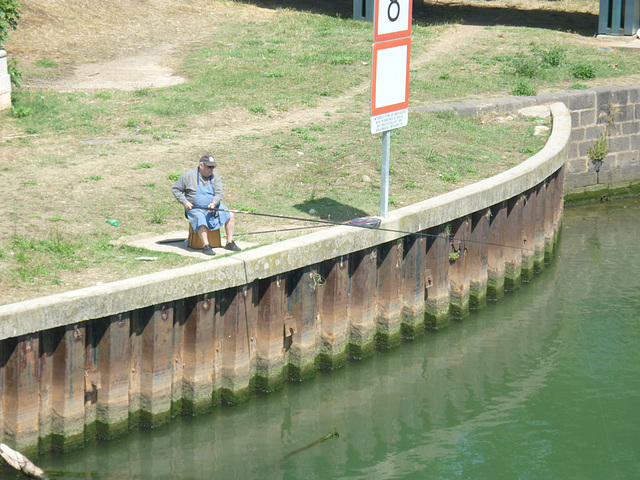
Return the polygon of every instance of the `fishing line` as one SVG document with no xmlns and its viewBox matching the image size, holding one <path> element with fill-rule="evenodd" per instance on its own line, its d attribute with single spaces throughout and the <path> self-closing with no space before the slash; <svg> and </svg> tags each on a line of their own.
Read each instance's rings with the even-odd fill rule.
<svg viewBox="0 0 640 480">
<path fill-rule="evenodd" d="M 505 248 L 509 248 L 535 254 L 538 250 L 528 248 L 478 240 L 464 239 L 457 239 L 451 236 L 443 237 L 437 234 L 432 234 L 421 232 L 414 232 L 378 227 L 382 219 L 378 217 L 365 217 L 353 219 L 346 223 L 327 220 L 305 218 L 240 210 L 214 208 L 213 210 L 207 206 L 193 206 L 193 208 L 233 213 L 243 214 L 273 218 L 316 223 L 334 226 L 349 226 L 359 228 L 374 229 L 387 232 L 402 234 L 408 236 L 413 235 L 426 238 L 445 238 L 449 241 L 460 241 L 475 244 Z M 559 258 L 559 256 L 554 254 L 548 254 L 552 257 Z M 254 234 L 265 233 L 263 232 L 257 232 Z M 307 229 L 312 227 L 303 227 Z"/>
<path fill-rule="evenodd" d="M 281 229 L 274 230 L 260 231 L 241 233 L 234 233 L 234 236 L 241 236 L 256 235 L 273 233 L 277 233 L 289 231 L 302 230 L 306 230 L 316 228 L 322 228 L 322 225 L 309 225 L 311 226 L 296 227 Z"/>
</svg>

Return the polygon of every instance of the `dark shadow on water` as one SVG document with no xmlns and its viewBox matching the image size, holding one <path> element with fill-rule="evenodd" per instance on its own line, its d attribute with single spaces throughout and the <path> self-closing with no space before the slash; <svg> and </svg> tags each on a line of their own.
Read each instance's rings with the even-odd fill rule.
<svg viewBox="0 0 640 480">
<path fill-rule="evenodd" d="M 309 214 L 312 209 L 316 212 L 311 215 L 322 220 L 326 220 L 339 223 L 345 222 L 356 218 L 366 216 L 370 214 L 350 205 L 344 204 L 334 199 L 326 197 L 312 199 L 293 206 L 301 212 Z"/>
<path fill-rule="evenodd" d="M 584 36 L 595 36 L 598 28 L 598 16 L 590 13 L 570 12 L 540 9 L 534 10 L 500 6 L 493 6 L 491 1 L 478 0 L 477 4 L 467 5 L 453 3 L 442 3 L 433 0 L 425 1 L 414 0 L 413 13 L 414 25 L 428 26 L 446 23 L 461 23 L 469 25 L 490 26 L 500 25 L 535 28 L 542 28 L 551 30 L 575 33 Z M 243 0 L 243 3 L 255 5 L 262 8 L 275 9 L 288 9 L 344 18 L 353 18 L 353 0 L 344 1 L 330 0 Z"/>
</svg>

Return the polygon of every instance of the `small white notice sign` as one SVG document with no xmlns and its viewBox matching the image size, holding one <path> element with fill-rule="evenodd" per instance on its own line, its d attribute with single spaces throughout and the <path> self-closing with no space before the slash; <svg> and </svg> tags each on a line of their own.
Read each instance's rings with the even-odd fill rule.
<svg viewBox="0 0 640 480">
<path fill-rule="evenodd" d="M 370 117 L 371 119 L 371 134 L 375 134 L 394 129 L 406 126 L 408 123 L 408 109 L 403 109 Z"/>
</svg>

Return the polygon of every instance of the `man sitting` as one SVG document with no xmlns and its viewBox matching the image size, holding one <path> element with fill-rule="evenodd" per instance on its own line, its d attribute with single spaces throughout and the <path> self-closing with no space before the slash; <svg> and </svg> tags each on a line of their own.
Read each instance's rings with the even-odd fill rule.
<svg viewBox="0 0 640 480">
<path fill-rule="evenodd" d="M 175 197 L 185 207 L 185 214 L 193 229 L 200 237 L 204 246 L 203 251 L 206 255 L 216 255 L 208 241 L 207 230 L 217 230 L 224 224 L 227 241 L 224 249 L 235 251 L 242 250 L 233 242 L 234 224 L 234 215 L 225 205 L 221 204 L 223 196 L 223 187 L 220 175 L 214 171 L 217 165 L 212 154 L 205 154 L 200 159 L 198 167 L 188 170 L 173 184 L 172 191 Z"/>
</svg>

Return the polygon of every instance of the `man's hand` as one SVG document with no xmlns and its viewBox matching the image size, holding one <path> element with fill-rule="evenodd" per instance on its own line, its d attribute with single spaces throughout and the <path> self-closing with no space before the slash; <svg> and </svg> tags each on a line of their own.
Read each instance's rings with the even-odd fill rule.
<svg viewBox="0 0 640 480">
<path fill-rule="evenodd" d="M 191 210 L 193 208 L 193 204 L 191 202 L 187 201 L 184 205 L 185 210 Z"/>
</svg>

